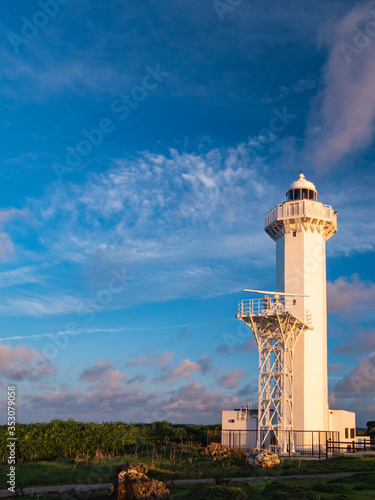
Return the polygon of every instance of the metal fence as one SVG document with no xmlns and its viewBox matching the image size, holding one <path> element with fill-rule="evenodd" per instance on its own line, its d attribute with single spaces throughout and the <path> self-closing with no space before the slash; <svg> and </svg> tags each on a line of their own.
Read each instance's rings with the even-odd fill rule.
<svg viewBox="0 0 375 500">
<path fill-rule="evenodd" d="M 370 451 L 375 452 L 375 441 L 369 438 L 368 440 L 364 439 L 358 442 L 354 440 L 350 442 L 346 441 L 347 442 L 333 441 L 327 442 L 327 455 L 330 453 L 352 453 L 354 454 L 359 452 L 363 452 Z"/>
<path fill-rule="evenodd" d="M 290 313 L 292 314 L 310 327 L 312 323 L 311 313 L 304 307 L 302 298 L 294 297 L 279 296 L 276 294 L 272 299 L 267 295 L 259 299 L 245 299 L 239 302 L 238 307 L 238 316 L 243 317 L 255 315 L 258 316 L 270 316 L 280 314 L 286 314 Z"/>
<path fill-rule="evenodd" d="M 278 437 L 274 434 L 270 433 L 266 440 L 264 448 L 268 449 L 282 456 L 314 457 L 323 458 L 329 453 L 340 453 L 339 438 L 339 432 L 333 431 L 296 431 L 278 431 Z M 229 448 L 238 449 L 244 451 L 249 451 L 253 448 L 258 448 L 259 439 L 261 443 L 263 439 L 263 431 L 251 430 L 228 430 L 224 429 L 221 431 L 208 431 L 207 438 L 207 443 L 218 442 Z M 286 444 L 286 448 L 283 452 L 278 444 L 281 440 Z"/>
</svg>

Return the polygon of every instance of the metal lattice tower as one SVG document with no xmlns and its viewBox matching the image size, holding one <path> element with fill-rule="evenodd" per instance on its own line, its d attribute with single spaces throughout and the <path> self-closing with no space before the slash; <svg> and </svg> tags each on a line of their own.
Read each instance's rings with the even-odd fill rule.
<svg viewBox="0 0 375 500">
<path fill-rule="evenodd" d="M 287 431 L 293 431 L 293 361 L 295 345 L 300 335 L 306 330 L 312 329 L 310 312 L 303 307 L 301 298 L 294 296 L 281 296 L 275 292 L 272 300 L 269 295 L 264 295 L 263 299 L 244 300 L 239 303 L 239 309 L 237 317 L 250 326 L 258 345 L 259 359 L 258 425 L 258 448 L 268 447 L 273 442 L 281 451 L 286 452 L 289 445 Z"/>
</svg>

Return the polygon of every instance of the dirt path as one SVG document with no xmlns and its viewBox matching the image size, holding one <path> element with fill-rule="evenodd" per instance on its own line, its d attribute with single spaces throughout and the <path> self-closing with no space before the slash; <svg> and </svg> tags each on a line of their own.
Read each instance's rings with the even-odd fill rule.
<svg viewBox="0 0 375 500">
<path fill-rule="evenodd" d="M 271 480 L 300 479 L 318 478 L 323 479 L 331 479 L 349 477 L 359 472 L 348 472 L 336 473 L 300 475 L 278 476 L 248 477 L 230 478 L 231 482 L 248 482 Z M 73 490 L 78 491 L 86 491 L 100 489 L 109 489 L 113 483 L 104 483 L 106 484 L 86 485 L 79 485 L 75 484 L 69 485 L 45 486 L 33 487 L 25 487 L 23 490 L 24 494 L 47 493 L 54 493 L 65 492 Z M 167 486 L 174 485 L 209 483 L 215 483 L 215 478 L 208 478 L 206 479 L 192 479 L 169 481 L 165 482 Z M 0 492 L 0 498 L 14 497 L 15 495 L 6 489 L 2 489 Z"/>
</svg>

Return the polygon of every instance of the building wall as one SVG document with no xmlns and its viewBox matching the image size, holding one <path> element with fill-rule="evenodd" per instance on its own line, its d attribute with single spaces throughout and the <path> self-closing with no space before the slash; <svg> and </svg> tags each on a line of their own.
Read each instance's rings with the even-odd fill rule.
<svg viewBox="0 0 375 500">
<path fill-rule="evenodd" d="M 257 443 L 257 429 L 258 417 L 257 413 L 250 412 L 246 409 L 241 410 L 225 411 L 222 412 L 222 426 L 221 443 L 225 446 L 237 449 L 245 449 L 247 450 L 256 447 Z"/>
<path fill-rule="evenodd" d="M 298 226 L 293 237 L 293 232 L 286 234 L 276 242 L 276 282 L 277 290 L 289 293 L 304 294 L 311 297 L 297 299 L 312 313 L 313 330 L 306 331 L 297 341 L 294 357 L 294 374 L 293 429 L 298 430 L 328 430 L 328 391 L 327 368 L 327 326 L 326 283 L 326 251 L 324 237 L 317 233 L 312 233 L 310 229 L 306 231 Z"/>
<path fill-rule="evenodd" d="M 356 440 L 356 430 L 355 413 L 341 410 L 329 410 L 329 430 L 336 431 L 340 432 L 339 438 L 340 442 L 351 442 Z"/>
<path fill-rule="evenodd" d="M 242 410 L 244 411 L 239 410 L 227 411 L 222 411 L 222 429 L 229 430 L 257 430 L 257 425 L 258 417 L 257 413 L 252 415 L 248 413 L 246 409 Z"/>
</svg>

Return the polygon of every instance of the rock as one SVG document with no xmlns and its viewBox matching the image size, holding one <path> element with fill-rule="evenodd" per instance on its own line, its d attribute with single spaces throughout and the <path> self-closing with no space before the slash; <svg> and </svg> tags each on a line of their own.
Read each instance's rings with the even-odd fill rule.
<svg viewBox="0 0 375 500">
<path fill-rule="evenodd" d="M 254 468 L 252 467 L 269 468 L 276 467 L 280 462 L 278 455 L 273 453 L 268 450 L 253 448 L 247 455 L 246 459 L 246 463 L 249 467 Z"/>
<path fill-rule="evenodd" d="M 231 454 L 232 450 L 219 443 L 211 443 L 211 444 L 205 447 L 201 454 L 202 455 L 214 460 L 223 460 L 224 458 L 228 458 Z"/>
<path fill-rule="evenodd" d="M 126 464 L 118 466 L 116 470 L 116 472 L 117 476 L 120 472 L 129 470 L 130 469 L 136 470 L 138 472 L 142 473 L 146 475 L 148 474 L 148 469 L 147 465 L 143 464 L 130 463 L 126 463 Z"/>
<path fill-rule="evenodd" d="M 110 499 L 123 500 L 146 500 L 150 499 L 155 500 L 170 500 L 170 493 L 163 482 L 149 478 L 146 474 L 148 470 L 147 466 L 142 464 L 137 464 L 129 463 L 117 468 L 118 479 L 112 487 L 108 496 Z"/>
</svg>

